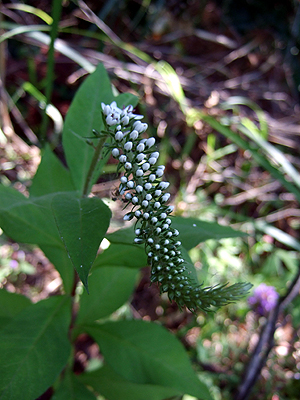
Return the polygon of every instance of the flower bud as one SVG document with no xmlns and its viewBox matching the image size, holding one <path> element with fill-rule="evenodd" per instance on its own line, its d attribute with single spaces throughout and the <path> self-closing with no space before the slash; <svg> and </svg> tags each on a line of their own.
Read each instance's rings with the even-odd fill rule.
<svg viewBox="0 0 300 400">
<path fill-rule="evenodd" d="M 115 158 L 119 156 L 119 150 L 116 148 L 115 147 L 112 151 L 112 156 L 115 157 Z"/>
</svg>

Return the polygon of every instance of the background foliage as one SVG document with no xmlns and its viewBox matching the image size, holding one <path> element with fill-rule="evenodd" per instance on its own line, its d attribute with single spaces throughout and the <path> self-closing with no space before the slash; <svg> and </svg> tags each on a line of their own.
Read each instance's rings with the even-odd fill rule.
<svg viewBox="0 0 300 400">
<path fill-rule="evenodd" d="M 207 284 L 245 279 L 257 286 L 263 282 L 275 287 L 281 297 L 276 314 L 260 316 L 248 307 L 246 300 L 225 308 L 216 315 L 200 315 L 196 318 L 187 312 L 181 313 L 165 299 L 160 300 L 156 286 L 149 287 L 148 272 L 143 273 L 130 302 L 117 312 L 118 316 L 158 320 L 180 338 L 188 351 L 197 371 L 214 386 L 216 398 L 242 398 L 241 385 L 246 382 L 244 367 L 251 360 L 259 359 L 255 347 L 264 326 L 276 328 L 273 345 L 265 352 L 268 358 L 261 374 L 250 364 L 259 379 L 247 394 L 250 399 L 298 399 L 299 325 L 298 298 L 284 297 L 291 288 L 297 294 L 299 263 L 299 128 L 298 124 L 299 98 L 299 6 L 297 2 L 237 2 L 228 1 L 114 2 L 89 2 L 92 15 L 84 2 L 34 2 L 1 4 L 1 76 L 1 181 L 3 185 L 12 184 L 19 192 L 48 201 L 50 194 L 43 186 L 38 173 L 30 184 L 39 161 L 39 151 L 36 146 L 44 146 L 43 161 L 52 165 L 47 178 L 55 190 L 74 191 L 69 174 L 53 156 L 52 149 L 61 161 L 71 163 L 78 176 L 83 170 L 77 156 L 63 155 L 61 140 L 62 129 L 72 133 L 72 121 L 62 122 L 79 85 L 98 63 L 102 62 L 119 92 L 130 92 L 141 99 L 137 110 L 145 115 L 160 143 L 162 163 L 167 164 L 166 175 L 172 184 L 177 215 L 229 225 L 245 231 L 249 236 L 219 240 L 218 235 L 190 250 L 190 257 L 198 269 L 199 279 Z M 5 235 L 1 234 L 1 279 L 6 290 L 25 295 L 35 302 L 61 291 L 61 279 L 43 254 L 58 268 L 68 293 L 73 289 L 73 276 L 67 279 L 70 260 L 61 253 L 61 241 L 50 242 L 45 231 L 36 233 L 42 253 L 34 247 L 14 243 Z M 99 282 L 120 280 L 120 266 L 114 257 L 114 246 L 120 246 L 119 237 L 113 233 L 109 238 L 112 246 L 96 260 L 89 300 L 82 294 L 82 309 L 90 312 L 90 318 L 104 318 L 123 303 L 132 289 L 132 280 L 136 273 L 127 263 L 134 258 L 127 248 L 122 254 L 124 281 L 128 278 L 121 301 L 110 309 L 109 292 L 103 296 L 103 308 L 98 309 L 93 301 Z M 93 189 L 95 194 L 106 198 L 114 212 L 113 227 L 120 227 L 122 203 L 112 201 L 117 178 L 113 165 L 109 165 Z M 74 370 L 81 372 L 99 357 L 89 336 L 79 337 L 76 347 Z M 81 380 L 67 374 L 55 396 L 59 398 L 71 387 L 87 396 Z M 29 305 L 27 299 L 20 301 L 15 293 L 3 305 L 15 301 L 17 311 Z M 41 199 L 28 201 L 26 215 L 42 206 Z M 2 195 L 0 201 L 20 201 L 21 197 L 14 190 L 8 200 Z M 92 121 L 86 108 L 86 121 L 82 121 L 82 135 Z M 22 243 L 23 238 L 17 222 L 13 238 Z M 80 310 L 77 321 L 85 323 L 86 313 Z M 97 91 L 88 90 L 97 108 Z M 104 369 L 102 379 L 107 382 L 110 371 Z M 82 182 L 76 178 L 77 190 L 82 190 Z M 209 230 L 203 222 L 199 229 Z M 132 247 L 133 254 L 143 250 Z M 73 150 L 80 149 L 80 139 Z M 104 393 L 106 397 L 119 395 Z M 49 219 L 41 212 L 41 218 Z"/>
</svg>

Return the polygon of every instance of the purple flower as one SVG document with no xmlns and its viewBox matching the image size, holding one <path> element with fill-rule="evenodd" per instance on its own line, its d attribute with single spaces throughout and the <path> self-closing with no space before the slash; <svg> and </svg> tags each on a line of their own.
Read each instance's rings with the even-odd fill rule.
<svg viewBox="0 0 300 400">
<path fill-rule="evenodd" d="M 279 295 L 273 286 L 269 286 L 264 283 L 261 283 L 254 291 L 253 296 L 249 297 L 248 300 L 248 304 L 260 315 L 265 315 L 272 310 L 275 306 L 278 299 Z"/>
</svg>

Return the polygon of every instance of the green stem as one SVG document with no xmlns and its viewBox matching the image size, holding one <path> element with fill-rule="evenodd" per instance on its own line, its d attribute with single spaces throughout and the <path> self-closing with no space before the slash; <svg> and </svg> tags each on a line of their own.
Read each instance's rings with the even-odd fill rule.
<svg viewBox="0 0 300 400">
<path fill-rule="evenodd" d="M 98 163 L 101 155 L 101 151 L 105 142 L 107 138 L 107 136 L 103 136 L 99 141 L 97 146 L 96 146 L 94 155 L 92 160 L 90 166 L 86 179 L 83 191 L 83 196 L 86 197 L 89 193 L 91 183 L 93 176 L 93 174 Z"/>
<path fill-rule="evenodd" d="M 51 26 L 50 37 L 51 38 L 48 52 L 47 63 L 46 87 L 45 91 L 46 101 L 45 108 L 43 113 L 40 138 L 41 140 L 42 146 L 44 146 L 46 141 L 46 137 L 48 124 L 47 107 L 50 104 L 52 95 L 53 88 L 54 74 L 54 68 L 55 62 L 54 53 L 55 51 L 54 46 L 55 40 L 57 36 L 61 14 L 62 6 L 62 0 L 53 0 L 52 7 L 52 13 L 53 21 Z"/>
</svg>

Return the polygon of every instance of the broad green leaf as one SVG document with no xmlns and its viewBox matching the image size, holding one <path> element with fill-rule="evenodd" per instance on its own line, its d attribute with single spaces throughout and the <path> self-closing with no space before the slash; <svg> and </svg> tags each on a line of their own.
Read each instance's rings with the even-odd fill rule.
<svg viewBox="0 0 300 400">
<path fill-rule="evenodd" d="M 96 400 L 95 395 L 89 390 L 88 390 L 86 386 L 77 379 L 77 376 L 69 371 L 67 371 L 54 394 L 51 398 L 51 400 Z"/>
<path fill-rule="evenodd" d="M 94 263 L 93 268 L 104 266 L 112 266 L 121 267 L 134 268 L 138 269 L 147 266 L 147 259 L 145 251 L 144 246 L 131 245 L 127 244 L 116 244 L 112 243 L 103 253 L 99 254 Z M 107 237 L 111 237 L 109 234 Z"/>
<path fill-rule="evenodd" d="M 85 290 L 82 294 L 80 300 L 80 307 L 76 322 L 78 325 L 82 324 L 94 322 L 95 320 L 106 317 L 123 305 L 126 302 L 133 291 L 137 276 L 137 271 L 132 269 L 119 267 L 103 267 L 95 269 L 93 268 L 89 285 L 89 295 Z"/>
<path fill-rule="evenodd" d="M 59 273 L 62 279 L 65 292 L 70 295 L 72 291 L 74 283 L 74 275 L 75 271 L 72 263 L 64 246 L 60 247 L 61 246 L 50 246 L 43 244 L 39 246 L 40 248 L 48 259 L 55 267 Z"/>
<path fill-rule="evenodd" d="M 94 153 L 94 149 L 85 142 L 87 138 L 93 136 L 93 130 L 102 131 L 103 127 L 101 102 L 108 104 L 115 100 L 120 108 L 129 104 L 136 105 L 138 99 L 134 96 L 129 94 L 120 96 L 115 98 L 113 95 L 110 82 L 106 71 L 100 63 L 93 74 L 87 77 L 77 92 L 72 102 L 66 117 L 63 133 L 63 145 L 67 161 L 75 186 L 82 193 L 90 166 Z M 97 178 L 96 173 L 93 180 L 94 183 Z M 97 171 L 100 172 L 98 167 Z"/>
<path fill-rule="evenodd" d="M 208 222 L 193 218 L 174 217 L 172 220 L 172 227 L 176 228 L 180 233 L 179 238 L 186 250 L 189 250 L 196 246 L 200 243 L 210 239 L 214 239 L 218 240 L 223 238 L 247 236 L 247 234 L 243 232 L 235 230 L 229 226 L 224 226 L 219 224 L 215 222 Z"/>
<path fill-rule="evenodd" d="M 70 355 L 71 348 L 68 338 L 68 332 L 71 316 L 71 302 L 69 297 L 65 296 L 55 296 L 27 307 L 22 311 L 8 324 L 0 332 L 0 400 L 34 400 L 50 387 L 58 376 L 66 364 Z"/>
<path fill-rule="evenodd" d="M 46 195 L 38 198 L 29 199 L 24 196 L 11 187 L 6 187 L 0 184 L 0 225 L 4 232 L 16 241 L 26 243 L 36 244 L 57 245 L 63 247 L 53 218 L 50 206 L 53 194 Z"/>
<path fill-rule="evenodd" d="M 92 387 L 95 391 L 104 396 L 108 400 L 163 400 L 178 395 L 178 390 L 168 387 L 152 384 L 140 384 L 127 380 L 108 366 L 105 366 L 93 372 L 83 374 L 79 376 L 79 380 L 88 386 Z"/>
<path fill-rule="evenodd" d="M 73 193 L 57 194 L 52 201 L 52 209 L 55 219 L 56 224 L 62 240 L 64 243 L 69 256 L 81 280 L 87 289 L 88 275 L 91 267 L 96 257 L 99 246 L 108 228 L 111 215 L 110 209 L 98 198 L 79 198 Z"/>
<path fill-rule="evenodd" d="M 108 322 L 104 324 L 85 326 L 86 332 L 92 336 L 98 344 L 107 364 L 117 373 L 129 381 L 140 384 L 152 384 L 167 387 L 178 390 L 178 394 L 189 394 L 204 399 L 211 399 L 208 388 L 198 380 L 192 368 L 187 355 L 181 343 L 170 333 L 160 326 L 154 323 L 150 323 L 140 320 L 126 321 Z"/>
<path fill-rule="evenodd" d="M 128 244 L 137 247 L 141 247 L 134 244 L 134 239 L 136 236 L 134 232 L 134 227 L 129 227 L 131 228 L 120 229 L 114 232 L 107 235 L 106 234 L 106 238 L 112 243 L 117 244 Z"/>
<path fill-rule="evenodd" d="M 74 191 L 75 189 L 71 177 L 70 173 L 62 164 L 50 148 L 48 144 L 44 149 L 40 165 L 33 179 L 32 184 L 30 188 L 30 196 L 42 196 L 49 193 L 57 192 L 61 192 Z"/>
<path fill-rule="evenodd" d="M 39 245 L 49 259 L 60 273 L 64 283 L 65 291 L 69 294 L 73 286 L 73 267 L 67 256 L 67 252 L 59 235 L 55 222 L 51 208 L 52 197 L 57 194 L 50 194 L 36 198 L 30 199 L 27 198 L 13 188 L 0 185 L 0 225 L 4 232 L 15 241 Z"/>
<path fill-rule="evenodd" d="M 9 322 L 20 312 L 25 308 L 31 304 L 30 299 L 20 294 L 8 292 L 7 290 L 1 288 L 0 293 L 0 305 L 1 303 L 0 312 L 0 330 Z"/>
</svg>

